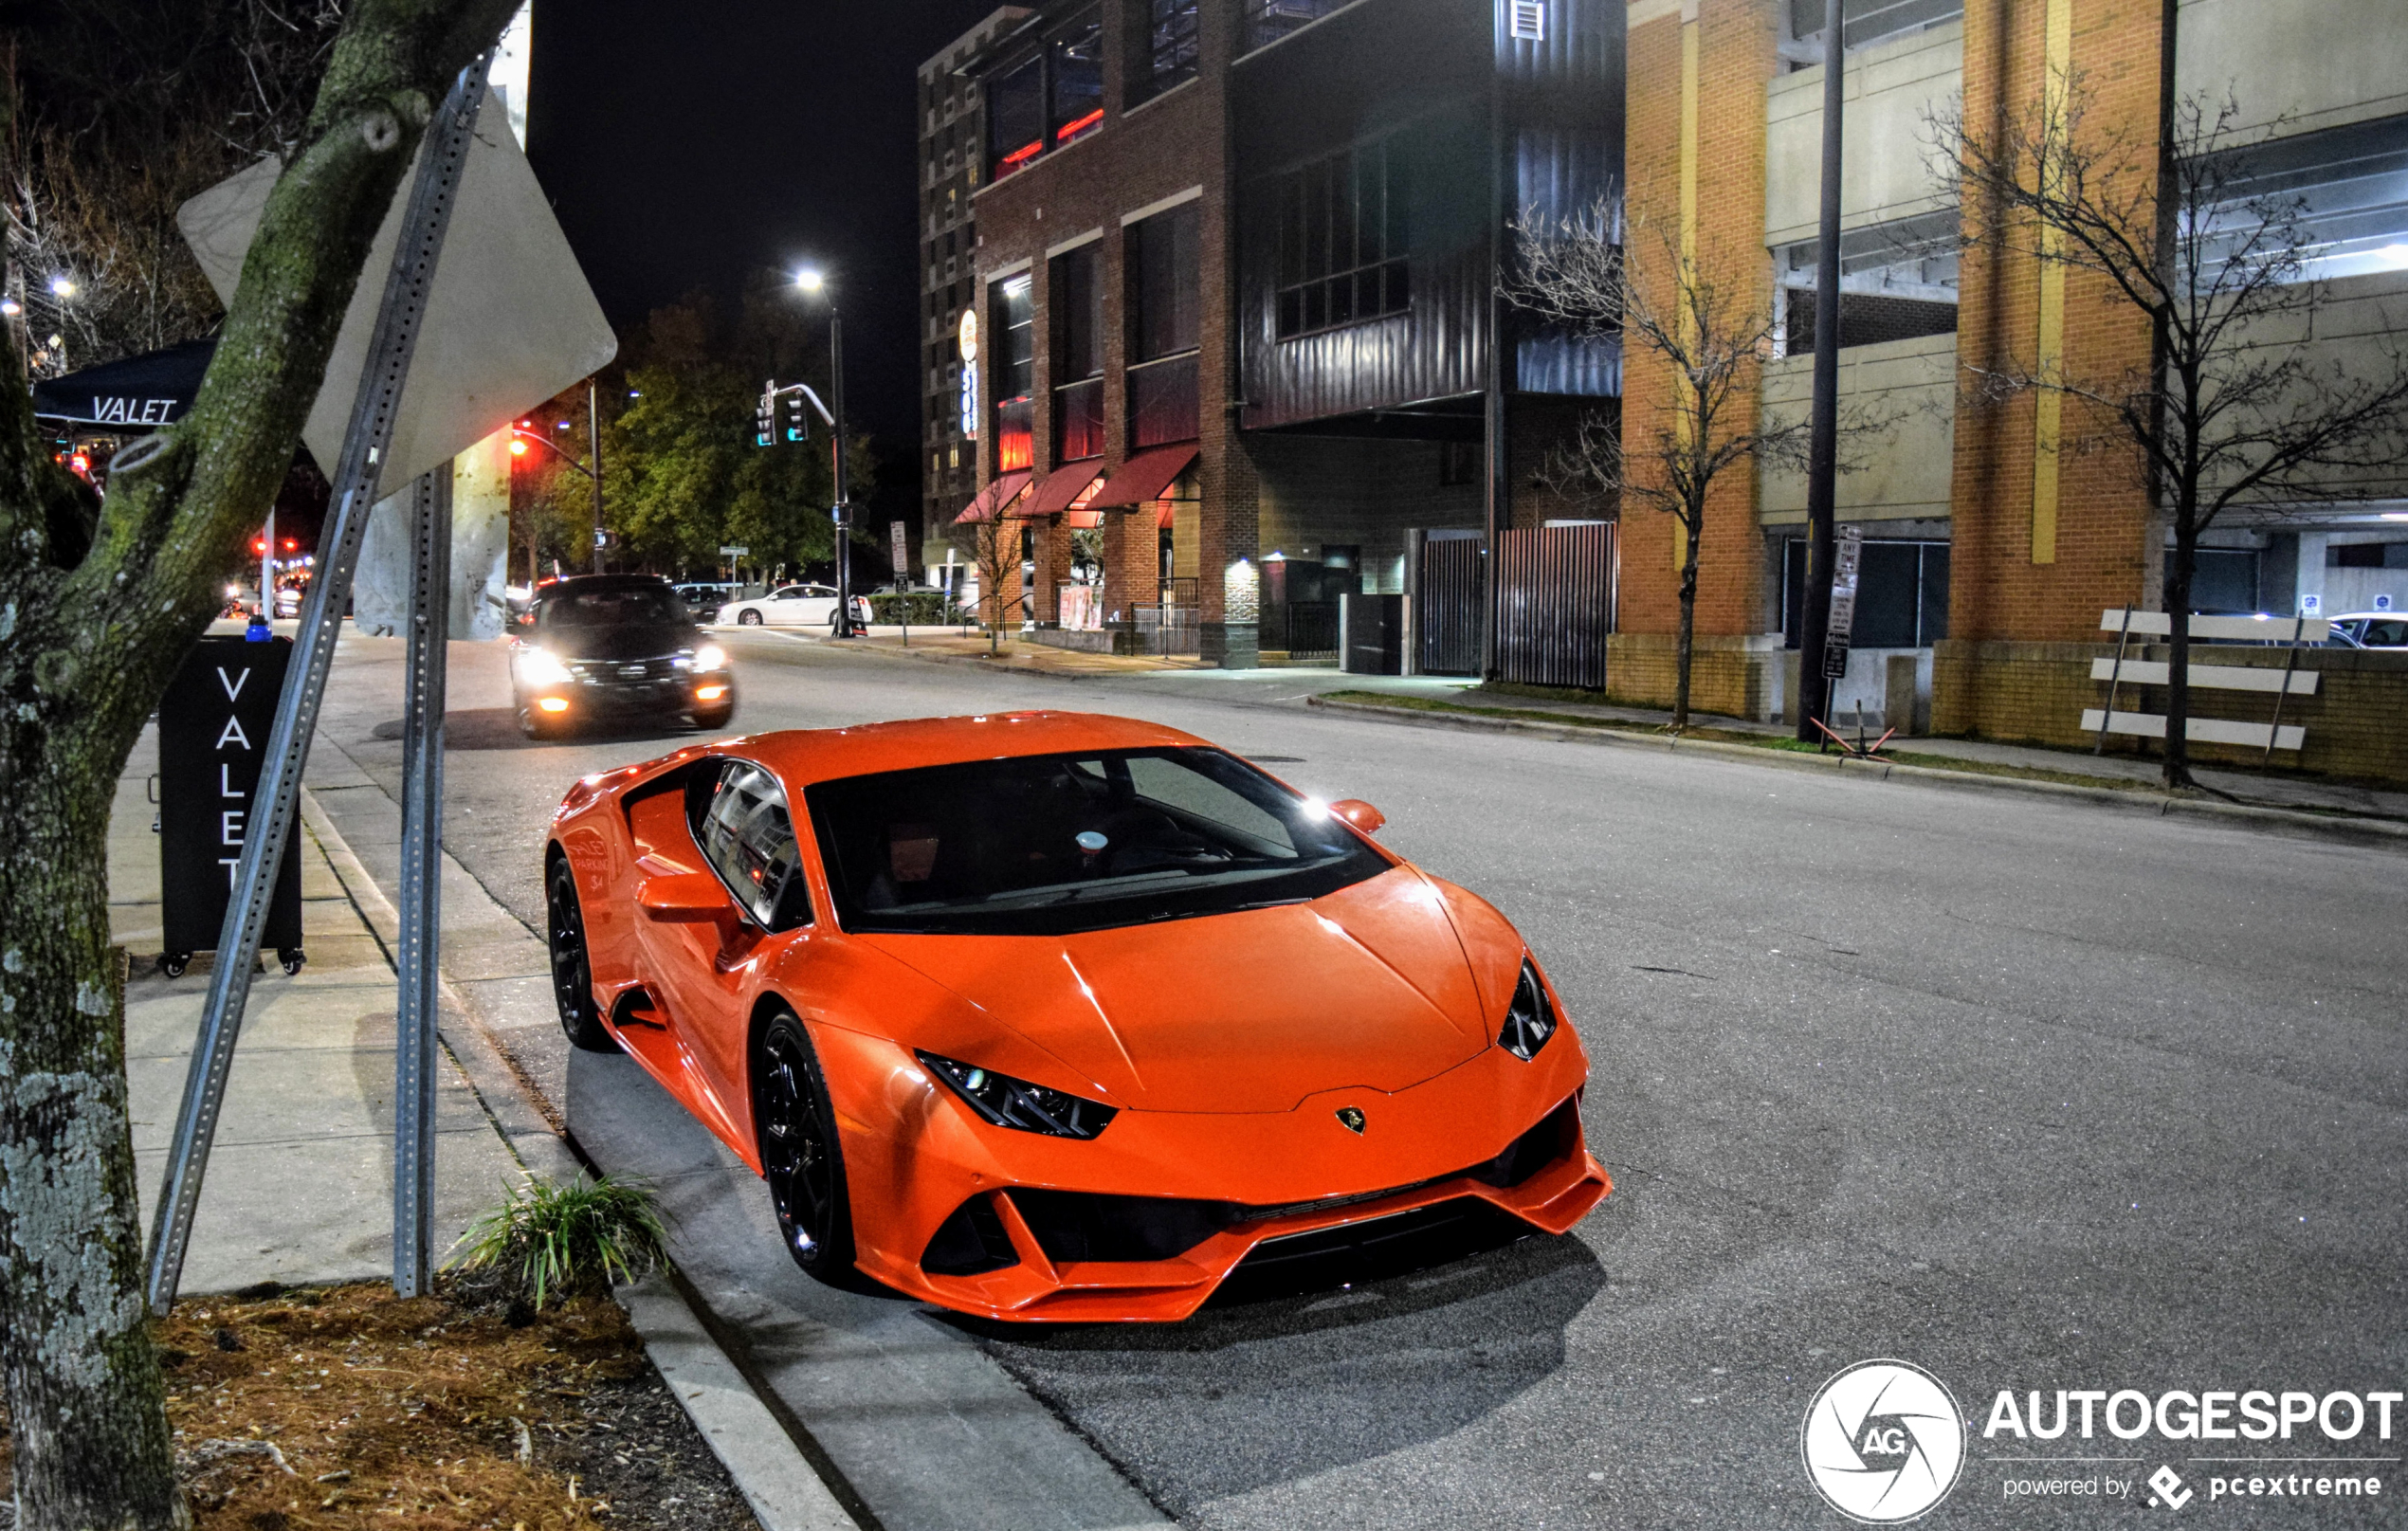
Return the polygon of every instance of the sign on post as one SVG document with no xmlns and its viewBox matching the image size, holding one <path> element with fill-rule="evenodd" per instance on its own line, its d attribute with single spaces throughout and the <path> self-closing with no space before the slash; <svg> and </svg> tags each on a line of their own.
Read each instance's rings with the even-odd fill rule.
<svg viewBox="0 0 2408 1531">
<path fill-rule="evenodd" d="M 182 974 L 193 953 L 216 946 L 223 927 L 293 644 L 283 637 L 258 644 L 238 636 L 201 637 L 159 702 L 162 967 L 172 977 Z M 302 934 L 298 839 L 287 837 L 259 944 L 276 949 L 289 967 L 299 967 Z M 219 954 L 219 961 L 246 959 L 248 954 Z"/>
<path fill-rule="evenodd" d="M 722 557 L 735 558 L 741 558 L 749 556 L 750 548 L 746 545 L 722 545 L 717 550 Z"/>
<path fill-rule="evenodd" d="M 1822 669 L 1825 680 L 1837 681 L 1845 678 L 1852 637 L 1853 614 L 1858 584 L 1862 544 L 1861 529 L 1852 526 L 1841 528 L 1836 538 L 1829 619 Z"/>
<path fill-rule="evenodd" d="M 899 589 L 908 583 L 909 561 L 906 524 L 901 520 L 890 522 L 890 545 L 895 579 Z"/>
</svg>

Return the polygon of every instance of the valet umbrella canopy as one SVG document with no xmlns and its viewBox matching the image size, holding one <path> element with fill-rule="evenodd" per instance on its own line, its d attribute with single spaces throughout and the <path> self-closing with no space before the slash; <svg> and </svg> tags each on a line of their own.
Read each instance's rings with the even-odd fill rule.
<svg viewBox="0 0 2408 1531">
<path fill-rule="evenodd" d="M 33 384 L 34 411 L 38 417 L 116 429 L 128 434 L 142 434 L 181 418 L 192 405 L 215 352 L 216 340 L 209 337 L 103 364 Z"/>
</svg>

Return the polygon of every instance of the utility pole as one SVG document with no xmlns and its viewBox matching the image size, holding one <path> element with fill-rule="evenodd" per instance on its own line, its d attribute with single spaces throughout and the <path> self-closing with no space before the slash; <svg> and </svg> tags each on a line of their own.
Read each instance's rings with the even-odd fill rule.
<svg viewBox="0 0 2408 1531">
<path fill-rule="evenodd" d="M 1808 478 L 1808 548 L 1804 574 L 1797 738 L 1820 743 L 1832 688 L 1823 671 L 1829 636 L 1835 548 L 1836 400 L 1838 378 L 1841 189 L 1843 158 L 1842 117 L 1844 101 L 1844 0 L 1825 0 L 1823 115 L 1819 224 Z"/>
<path fill-rule="evenodd" d="M 593 552 L 593 573 L 605 573 L 605 546 L 606 538 L 601 451 L 599 434 L 598 390 L 596 378 L 589 377 L 589 442 L 592 469 Z"/>
<path fill-rule="evenodd" d="M 855 636 L 850 606 L 848 538 L 853 514 L 848 496 L 843 357 L 840 309 L 830 287 L 830 327 L 832 441 L 832 476 L 834 502 L 831 512 L 835 532 L 836 580 L 838 602 L 835 636 L 843 639 Z"/>
</svg>

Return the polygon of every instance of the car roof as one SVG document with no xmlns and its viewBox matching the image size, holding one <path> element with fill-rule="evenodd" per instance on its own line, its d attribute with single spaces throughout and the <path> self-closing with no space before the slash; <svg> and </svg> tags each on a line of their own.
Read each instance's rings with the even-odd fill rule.
<svg viewBox="0 0 2408 1531">
<path fill-rule="evenodd" d="M 1105 715 L 1046 710 L 1007 712 L 865 724 L 837 729 L 790 730 L 746 737 L 714 747 L 714 752 L 754 760 L 771 768 L 792 789 L 851 776 L 987 759 L 1102 750 L 1211 746 L 1196 737 L 1158 724 Z"/>
</svg>

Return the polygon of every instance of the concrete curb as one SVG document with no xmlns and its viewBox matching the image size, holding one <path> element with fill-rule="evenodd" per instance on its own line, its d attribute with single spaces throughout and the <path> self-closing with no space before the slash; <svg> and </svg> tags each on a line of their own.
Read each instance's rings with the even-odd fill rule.
<svg viewBox="0 0 2408 1531">
<path fill-rule="evenodd" d="M 1313 696 L 1306 699 L 1307 706 L 1411 726 L 1520 735 L 1564 742 L 1702 753 L 1714 757 L 1778 769 L 1825 772 L 1876 781 L 1892 781 L 1950 789 L 1997 790 L 2162 816 L 2199 817 L 2271 832 L 2300 834 L 2355 844 L 2408 849 L 2408 824 L 2380 819 L 2333 816 L 2290 810 L 2179 798 L 2143 791 L 2047 782 L 1905 764 L 1881 764 L 1707 740 L 1661 738 L 1607 727 L 1429 711 Z"/>
<path fill-rule="evenodd" d="M 1162 666 L 1143 669 L 1067 670 L 1037 665 L 1013 665 L 1008 658 L 864 644 L 859 647 L 841 646 L 828 640 L 780 632 L 793 641 L 833 648 L 839 652 L 976 668 L 992 673 L 1071 681 L 1083 681 L 1214 668 L 1201 665 Z"/>
<path fill-rule="evenodd" d="M 660 1374 L 743 1495 L 764 1531 L 861 1531 L 819 1472 L 707 1328 L 676 1284 L 658 1277 L 616 1292 Z M 439 975 L 442 1007 L 466 1020 L 466 1027 L 443 1027 L 441 1039 L 475 1090 L 514 1157 L 531 1173 L 564 1177 L 586 1168 L 541 1094 L 518 1067 L 483 1014 L 447 973 Z M 398 938 L 398 914 L 309 789 L 301 793 L 303 821 L 325 852 L 345 892 L 391 957 Z"/>
</svg>

